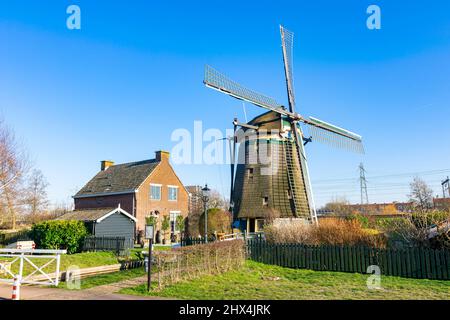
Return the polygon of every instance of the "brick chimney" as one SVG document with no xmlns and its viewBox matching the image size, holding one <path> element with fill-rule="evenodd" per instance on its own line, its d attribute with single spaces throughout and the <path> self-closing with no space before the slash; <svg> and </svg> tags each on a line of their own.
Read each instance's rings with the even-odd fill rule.
<svg viewBox="0 0 450 320">
<path fill-rule="evenodd" d="M 170 152 L 166 151 L 159 150 L 161 151 L 155 151 L 156 156 L 156 160 L 159 161 L 169 161 L 170 156 Z"/>
<path fill-rule="evenodd" d="M 114 162 L 113 161 L 105 160 L 103 161 L 101 161 L 101 171 L 105 171 L 106 170 L 110 167 L 114 165 Z"/>
</svg>

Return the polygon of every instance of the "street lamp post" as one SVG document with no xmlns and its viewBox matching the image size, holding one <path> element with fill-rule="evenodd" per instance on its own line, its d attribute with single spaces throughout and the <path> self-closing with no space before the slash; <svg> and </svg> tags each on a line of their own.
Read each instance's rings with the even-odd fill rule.
<svg viewBox="0 0 450 320">
<path fill-rule="evenodd" d="M 209 190 L 207 183 L 203 189 L 202 187 L 202 200 L 204 204 L 204 210 L 205 220 L 204 225 L 205 225 L 204 229 L 205 233 L 205 243 L 209 242 L 208 241 L 207 220 L 207 203 L 209 202 L 210 194 L 210 188 Z"/>
</svg>

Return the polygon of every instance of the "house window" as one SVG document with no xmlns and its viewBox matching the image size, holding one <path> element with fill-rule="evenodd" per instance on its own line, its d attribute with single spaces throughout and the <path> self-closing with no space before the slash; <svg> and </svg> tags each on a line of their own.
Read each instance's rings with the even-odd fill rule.
<svg viewBox="0 0 450 320">
<path fill-rule="evenodd" d="M 168 189 L 168 200 L 171 201 L 177 201 L 178 197 L 178 187 L 176 186 L 169 186 Z"/>
<path fill-rule="evenodd" d="M 151 186 L 150 184 L 150 199 L 153 200 L 161 200 L 161 185 L 152 184 Z"/>
<path fill-rule="evenodd" d="M 263 205 L 268 205 L 269 198 L 266 196 L 267 197 L 263 197 Z"/>
<path fill-rule="evenodd" d="M 254 231 L 259 232 L 263 231 L 264 227 L 264 219 L 256 219 L 256 230 Z"/>
</svg>

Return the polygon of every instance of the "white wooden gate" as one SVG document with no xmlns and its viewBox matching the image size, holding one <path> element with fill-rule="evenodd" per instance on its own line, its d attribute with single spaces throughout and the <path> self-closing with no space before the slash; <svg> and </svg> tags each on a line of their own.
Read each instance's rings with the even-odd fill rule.
<svg viewBox="0 0 450 320">
<path fill-rule="evenodd" d="M 53 250 L 31 249 L 0 249 L 0 282 L 13 284 L 16 278 L 19 286 L 23 284 L 30 284 L 41 285 L 58 286 L 59 282 L 60 266 L 60 259 L 62 254 L 66 254 L 67 250 Z M 52 266 L 53 262 L 55 264 L 53 273 L 45 270 L 45 269 Z M 42 263 L 37 262 L 42 260 Z"/>
</svg>

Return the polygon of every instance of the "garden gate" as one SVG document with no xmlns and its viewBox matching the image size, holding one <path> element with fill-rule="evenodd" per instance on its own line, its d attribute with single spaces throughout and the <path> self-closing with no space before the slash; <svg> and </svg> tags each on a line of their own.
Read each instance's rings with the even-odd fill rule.
<svg viewBox="0 0 450 320">
<path fill-rule="evenodd" d="M 0 282 L 13 284 L 19 288 L 23 284 L 47 285 L 52 286 L 58 286 L 59 282 L 60 266 L 60 259 L 62 254 L 66 254 L 67 250 L 53 250 L 31 249 L 0 249 Z M 47 271 L 54 261 L 55 265 L 55 271 L 51 272 Z"/>
</svg>

